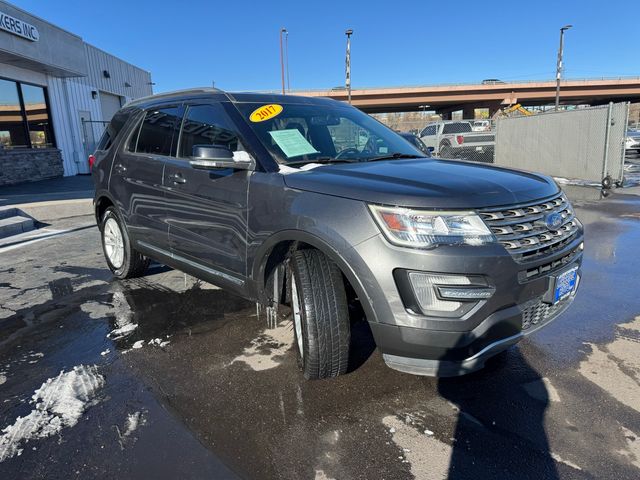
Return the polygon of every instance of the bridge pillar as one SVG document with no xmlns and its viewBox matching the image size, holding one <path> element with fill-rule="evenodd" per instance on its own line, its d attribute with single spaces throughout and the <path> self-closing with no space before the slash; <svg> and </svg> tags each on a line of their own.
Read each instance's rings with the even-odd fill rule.
<svg viewBox="0 0 640 480">
<path fill-rule="evenodd" d="M 463 119 L 467 120 L 468 119 L 475 119 L 475 105 L 465 105 L 463 108 Z"/>
<path fill-rule="evenodd" d="M 489 118 L 492 118 L 495 113 L 501 109 L 502 105 L 499 103 L 493 103 L 495 104 L 491 104 L 488 106 L 489 112 Z"/>
</svg>

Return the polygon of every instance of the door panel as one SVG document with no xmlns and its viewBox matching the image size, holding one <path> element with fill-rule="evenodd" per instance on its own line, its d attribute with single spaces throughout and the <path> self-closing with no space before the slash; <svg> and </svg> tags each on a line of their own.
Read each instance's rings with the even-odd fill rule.
<svg viewBox="0 0 640 480">
<path fill-rule="evenodd" d="M 244 149 L 231 121 L 220 103 L 206 105 L 192 105 L 187 107 L 184 119 L 176 158 L 167 159 L 164 182 L 170 245 L 172 253 L 198 263 L 210 269 L 221 272 L 231 278 L 242 279 L 246 276 L 247 196 L 251 172 L 227 169 L 202 170 L 191 167 L 188 160 L 194 145 L 223 145 L 236 152 Z"/>
<path fill-rule="evenodd" d="M 113 162 L 110 187 L 115 197 L 120 200 L 120 210 L 123 215 L 133 242 L 142 242 L 169 251 L 168 232 L 163 183 L 165 162 L 174 151 L 173 140 L 181 118 L 182 111 L 179 106 L 169 106 L 161 109 L 146 111 L 140 127 L 136 128 L 124 145 L 120 145 L 120 150 Z"/>
</svg>

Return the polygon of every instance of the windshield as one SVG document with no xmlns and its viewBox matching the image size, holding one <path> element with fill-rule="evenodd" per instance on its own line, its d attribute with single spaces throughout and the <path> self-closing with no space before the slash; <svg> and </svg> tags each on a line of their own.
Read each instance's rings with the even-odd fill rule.
<svg viewBox="0 0 640 480">
<path fill-rule="evenodd" d="M 235 103 L 236 106 L 258 138 L 280 164 L 301 164 L 305 163 L 351 161 L 355 162 L 377 160 L 385 158 L 421 158 L 425 155 L 387 127 L 357 109 L 336 102 L 336 104 L 318 105 L 291 103 L 268 104 L 254 103 Z"/>
</svg>

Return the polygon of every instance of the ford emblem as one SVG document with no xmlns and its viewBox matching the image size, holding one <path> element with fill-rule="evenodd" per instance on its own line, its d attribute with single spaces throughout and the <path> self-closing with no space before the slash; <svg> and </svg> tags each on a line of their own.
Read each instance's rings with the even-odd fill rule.
<svg viewBox="0 0 640 480">
<path fill-rule="evenodd" d="M 560 213 L 554 212 L 556 213 L 551 213 L 546 216 L 544 220 L 545 224 L 549 230 L 553 231 L 558 230 L 562 224 L 563 219 Z"/>
</svg>

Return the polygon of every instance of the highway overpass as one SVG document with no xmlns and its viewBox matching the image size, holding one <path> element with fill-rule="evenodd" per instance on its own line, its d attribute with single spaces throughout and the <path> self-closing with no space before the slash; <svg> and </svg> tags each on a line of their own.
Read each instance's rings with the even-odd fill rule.
<svg viewBox="0 0 640 480">
<path fill-rule="evenodd" d="M 427 110 L 433 110 L 447 117 L 453 111 L 464 110 L 464 118 L 473 118 L 473 109 L 478 108 L 488 108 L 491 114 L 502 107 L 518 103 L 528 106 L 553 104 L 555 100 L 555 80 L 543 81 L 511 82 L 483 84 L 431 85 L 419 86 L 352 89 L 352 104 L 368 113 L 401 112 L 422 110 L 424 105 L 428 105 Z M 640 77 L 627 78 L 566 80 L 561 82 L 561 104 L 581 104 L 600 105 L 611 101 L 618 102 L 623 101 L 640 102 Z M 290 92 L 297 95 L 326 97 L 345 101 L 348 93 L 342 87 L 328 90 L 303 90 Z"/>
</svg>

